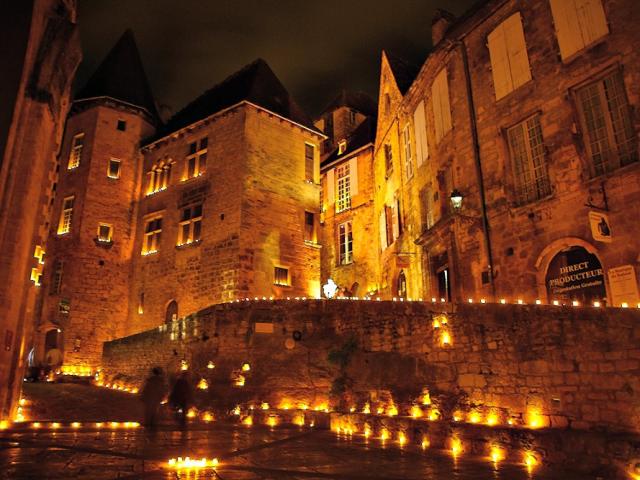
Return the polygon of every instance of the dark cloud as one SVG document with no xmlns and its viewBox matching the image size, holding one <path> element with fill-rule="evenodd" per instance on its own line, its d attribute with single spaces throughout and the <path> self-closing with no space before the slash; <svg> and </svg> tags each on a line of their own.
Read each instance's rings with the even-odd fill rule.
<svg viewBox="0 0 640 480">
<path fill-rule="evenodd" d="M 257 57 L 264 58 L 297 100 L 313 116 L 342 88 L 364 90 L 373 96 L 377 94 L 380 55 L 381 49 L 387 49 L 418 65 L 426 55 L 430 46 L 430 31 L 431 19 L 436 8 L 444 8 L 458 15 L 475 2 L 471 0 L 397 0 L 393 1 L 357 0 L 327 0 L 318 2 L 301 0 L 79 0 L 79 20 L 85 60 L 79 71 L 78 83 L 82 84 L 126 28 L 131 28 L 134 32 L 153 91 L 159 103 L 168 105 L 175 111 L 207 89 Z"/>
</svg>

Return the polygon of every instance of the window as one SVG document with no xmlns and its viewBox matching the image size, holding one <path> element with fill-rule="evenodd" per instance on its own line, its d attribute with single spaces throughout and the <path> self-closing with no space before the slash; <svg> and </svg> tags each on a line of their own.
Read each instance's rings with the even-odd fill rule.
<svg viewBox="0 0 640 480">
<path fill-rule="evenodd" d="M 147 195 L 149 195 L 165 190 L 168 186 L 170 182 L 171 172 L 173 163 L 167 160 L 160 162 L 152 168 L 150 172 L 147 173 L 148 179 Z"/>
<path fill-rule="evenodd" d="M 59 236 L 65 234 L 70 233 L 72 224 L 74 203 L 74 196 L 69 196 L 64 199 L 57 232 Z"/>
<path fill-rule="evenodd" d="M 351 208 L 351 198 L 350 165 L 348 162 L 343 165 L 336 168 L 337 186 L 337 192 L 336 213 L 338 213 Z"/>
<path fill-rule="evenodd" d="M 385 174 L 387 178 L 390 176 L 393 170 L 393 160 L 392 149 L 391 144 L 388 143 L 384 145 L 385 167 Z"/>
<path fill-rule="evenodd" d="M 339 265 L 345 265 L 353 263 L 353 246 L 352 225 L 351 221 L 340 224 L 339 227 L 338 241 L 339 243 Z"/>
<path fill-rule="evenodd" d="M 381 212 L 379 225 L 381 246 L 382 250 L 393 244 L 402 232 L 402 225 L 400 209 L 400 202 L 396 193 L 392 206 L 385 205 Z"/>
<path fill-rule="evenodd" d="M 117 123 L 117 130 L 121 131 L 125 131 L 126 129 L 126 121 L 124 120 L 118 120 Z"/>
<path fill-rule="evenodd" d="M 143 241 L 142 254 L 147 255 L 158 252 L 160 244 L 162 229 L 162 217 L 154 217 L 146 221 L 144 237 Z"/>
<path fill-rule="evenodd" d="M 432 85 L 432 99 L 434 115 L 434 122 L 436 143 L 439 143 L 446 133 L 452 129 L 452 122 L 450 106 L 447 71 L 444 67 L 436 77 Z"/>
<path fill-rule="evenodd" d="M 334 132 L 333 113 L 329 113 L 325 118 L 325 129 L 324 133 L 329 137 L 332 138 L 334 134 Z"/>
<path fill-rule="evenodd" d="M 190 244 L 199 241 L 201 238 L 202 206 L 201 204 L 185 208 L 182 210 L 179 233 L 178 245 Z"/>
<path fill-rule="evenodd" d="M 356 111 L 352 109 L 350 109 L 349 112 L 349 123 L 351 126 L 355 125 L 356 121 Z"/>
<path fill-rule="evenodd" d="M 317 237 L 315 223 L 315 215 L 311 212 L 305 211 L 304 240 L 307 243 L 313 243 L 313 244 L 317 243 Z"/>
<path fill-rule="evenodd" d="M 274 284 L 281 286 L 290 286 L 289 270 L 288 268 L 276 266 L 274 269 Z"/>
<path fill-rule="evenodd" d="M 308 182 L 313 183 L 315 179 L 314 170 L 315 172 L 315 149 L 314 145 L 308 144 L 305 143 L 305 178 Z"/>
<path fill-rule="evenodd" d="M 68 162 L 68 168 L 69 170 L 77 168 L 80 164 L 84 142 L 84 133 L 79 133 L 73 137 L 71 150 Z"/>
<path fill-rule="evenodd" d="M 411 142 L 410 127 L 408 123 L 403 130 L 403 141 L 405 160 L 405 171 L 407 179 L 411 178 L 413 175 L 412 150 Z"/>
<path fill-rule="evenodd" d="M 424 101 L 421 101 L 416 108 L 413 115 L 414 121 L 414 137 L 416 141 L 416 159 L 418 167 L 428 158 L 429 154 L 427 135 L 426 119 Z"/>
<path fill-rule="evenodd" d="M 385 113 L 388 114 L 391 112 L 391 98 L 389 93 L 385 93 L 384 95 L 384 99 Z"/>
<path fill-rule="evenodd" d="M 107 176 L 110 178 L 115 179 L 121 178 L 120 177 L 120 173 L 121 161 L 117 159 L 112 158 L 109 160 Z"/>
<path fill-rule="evenodd" d="M 53 271 L 52 276 L 51 283 L 50 294 L 58 294 L 61 292 L 63 273 L 63 265 L 64 265 L 62 260 L 56 260 Z"/>
<path fill-rule="evenodd" d="M 104 223 L 100 223 L 98 227 L 98 231 L 97 236 L 98 241 L 107 243 L 112 241 L 112 235 L 113 227 L 109 224 Z"/>
<path fill-rule="evenodd" d="M 591 176 L 597 176 L 612 171 L 618 168 L 638 161 L 637 139 L 631 117 L 621 72 L 617 71 L 596 82 L 579 89 L 576 93 L 579 113 L 584 135 L 584 140 L 591 167 Z"/>
<path fill-rule="evenodd" d="M 515 187 L 518 204 L 524 204 L 548 196 L 551 192 L 546 163 L 542 132 L 539 114 L 530 118 L 507 130 L 508 142 L 513 165 L 515 181 Z"/>
<path fill-rule="evenodd" d="M 140 292 L 139 295 L 138 309 L 138 314 L 143 314 L 144 312 L 144 292 Z"/>
<path fill-rule="evenodd" d="M 346 150 L 347 146 L 347 141 L 343 139 L 338 144 L 338 155 L 339 155 L 343 154 Z"/>
<path fill-rule="evenodd" d="M 488 41 L 496 100 L 499 100 L 526 83 L 531 80 L 531 74 L 521 17 L 520 13 L 516 13 L 504 21 L 488 35 Z"/>
<path fill-rule="evenodd" d="M 192 142 L 189 146 L 189 153 L 186 160 L 186 165 L 185 180 L 202 175 L 206 167 L 208 142 L 208 137 L 204 137 L 198 142 Z"/>
<path fill-rule="evenodd" d="M 430 228 L 434 225 L 433 206 L 433 196 L 431 188 L 427 186 L 422 189 L 419 194 L 420 198 L 421 209 L 422 229 L 425 230 Z"/>
<path fill-rule="evenodd" d="M 566 60 L 581 50 L 591 45 L 609 33 L 607 21 L 601 0 L 550 0 L 551 8 L 562 59 Z"/>
</svg>

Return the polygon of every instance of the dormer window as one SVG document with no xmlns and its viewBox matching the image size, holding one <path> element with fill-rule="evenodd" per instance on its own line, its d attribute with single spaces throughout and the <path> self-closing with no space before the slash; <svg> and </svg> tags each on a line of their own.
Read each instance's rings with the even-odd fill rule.
<svg viewBox="0 0 640 480">
<path fill-rule="evenodd" d="M 339 155 L 343 154 L 346 150 L 347 146 L 347 141 L 343 139 L 338 144 L 338 155 Z"/>
</svg>

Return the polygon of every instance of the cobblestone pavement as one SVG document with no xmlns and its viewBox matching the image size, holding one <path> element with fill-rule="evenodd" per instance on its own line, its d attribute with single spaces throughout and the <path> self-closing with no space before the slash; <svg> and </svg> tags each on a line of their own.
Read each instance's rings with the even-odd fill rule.
<svg viewBox="0 0 640 480">
<path fill-rule="evenodd" d="M 446 453 L 430 450 L 424 452 L 416 447 L 399 448 L 395 443 L 384 447 L 377 441 L 355 436 L 351 438 L 339 437 L 330 432 L 297 427 L 251 427 L 222 422 L 204 426 L 193 425 L 185 432 L 171 424 L 163 425 L 154 436 L 141 428 L 112 428 L 107 425 L 102 429 L 79 427 L 75 429 L 64 424 L 56 432 L 42 426 L 39 430 L 26 426 L 0 432 L 0 478 L 5 479 L 179 479 L 195 479 L 216 478 L 227 480 L 325 479 L 344 480 L 484 479 L 503 480 L 537 479 L 541 480 L 585 478 L 560 472 L 549 472 L 538 468 L 530 475 L 522 465 L 500 464 L 497 469 L 488 459 L 460 457 L 456 460 Z M 78 403 L 86 409 L 82 421 L 88 421 L 87 410 L 95 413 L 94 421 L 118 417 L 121 406 L 104 401 L 103 394 L 89 387 L 81 387 L 103 407 L 84 405 L 85 397 Z M 167 460 L 178 456 L 196 458 L 218 458 L 220 463 L 217 469 L 174 471 L 167 466 Z M 68 422 L 78 407 L 67 405 L 59 416 L 47 418 Z M 51 396 L 70 389 L 66 386 L 51 386 L 44 390 Z M 37 410 L 40 399 L 32 399 L 32 410 Z"/>
</svg>

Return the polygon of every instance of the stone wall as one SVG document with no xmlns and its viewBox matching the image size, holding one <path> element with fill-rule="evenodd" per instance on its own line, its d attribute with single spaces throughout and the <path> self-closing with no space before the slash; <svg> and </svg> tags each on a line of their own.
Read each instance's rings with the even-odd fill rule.
<svg viewBox="0 0 640 480">
<path fill-rule="evenodd" d="M 461 305 L 446 313 L 437 305 L 417 302 L 335 301 L 291 301 L 245 302 L 212 306 L 185 320 L 105 344 L 102 369 L 107 381 L 138 386 L 152 366 L 161 365 L 173 376 L 186 361 L 195 380 L 208 379 L 211 398 L 227 402 L 268 402 L 272 405 L 304 405 L 314 408 L 363 409 L 367 403 L 372 412 L 388 413 L 395 407 L 400 415 L 409 415 L 411 406 L 423 398 L 427 388 L 434 418 L 489 423 L 489 417 L 498 425 L 584 429 L 606 428 L 611 431 L 637 432 L 640 415 L 640 346 L 640 312 L 634 309 L 609 309 L 516 305 Z M 358 343 L 351 357 L 345 347 L 351 337 Z M 330 389 L 339 390 L 340 385 L 347 386 L 342 395 L 330 395 Z M 244 387 L 234 386 L 240 375 L 244 376 Z M 250 364 L 250 371 L 241 371 L 244 363 Z M 344 371 L 337 364 L 346 357 Z M 206 368 L 209 361 L 216 365 L 214 369 Z M 329 352 L 337 362 L 328 362 Z M 450 343 L 443 341 L 447 333 Z"/>
</svg>

